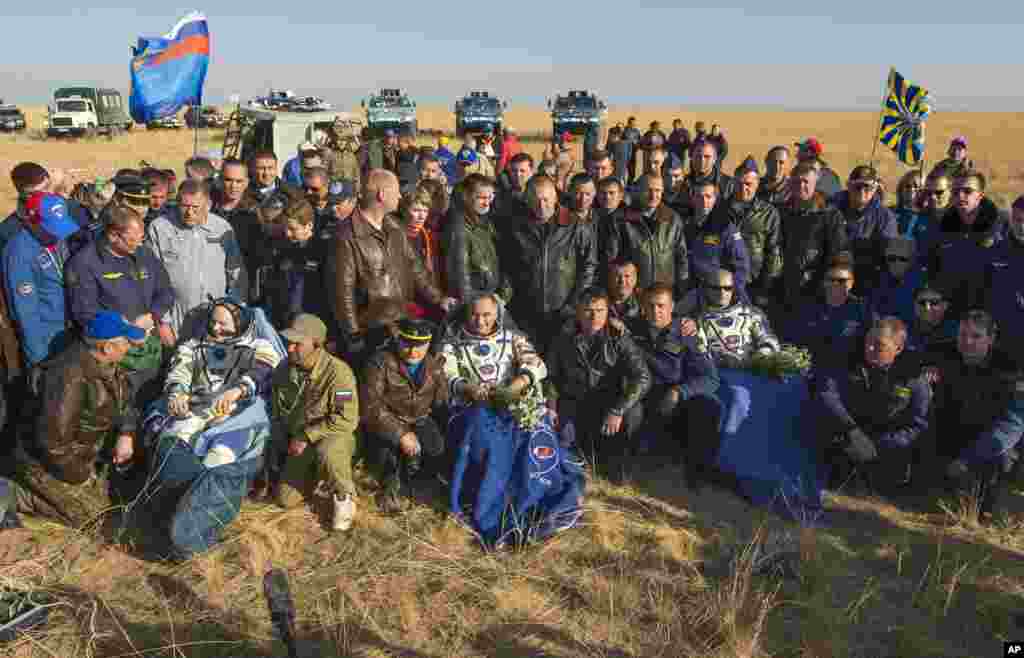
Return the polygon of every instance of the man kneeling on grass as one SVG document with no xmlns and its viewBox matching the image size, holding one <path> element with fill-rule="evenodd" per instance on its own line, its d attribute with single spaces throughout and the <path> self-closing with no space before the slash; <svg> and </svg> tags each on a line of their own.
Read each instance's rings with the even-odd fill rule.
<svg viewBox="0 0 1024 658">
<path fill-rule="evenodd" d="M 323 349 L 327 336 L 327 326 L 315 315 L 301 313 L 281 335 L 288 341 L 288 369 L 278 369 L 274 379 L 273 408 L 275 432 L 287 436 L 274 436 L 274 442 L 279 448 L 286 444 L 288 457 L 276 498 L 282 507 L 294 507 L 302 503 L 304 492 L 331 497 L 333 504 L 332 529 L 345 532 L 350 529 L 356 513 L 355 488 L 352 477 L 352 460 L 359 417 L 355 378 L 350 367 Z"/>
<path fill-rule="evenodd" d="M 393 513 L 403 511 L 402 489 L 421 469 L 424 455 L 436 461 L 444 454 L 445 437 L 433 415 L 447 408 L 449 396 L 448 386 L 439 357 L 428 352 L 435 331 L 428 321 L 403 319 L 397 323 L 397 332 L 392 341 L 371 358 L 361 377 L 361 394 L 365 407 L 363 419 L 371 452 L 377 459 L 383 475 L 383 492 L 382 507 L 385 512 Z"/>
</svg>

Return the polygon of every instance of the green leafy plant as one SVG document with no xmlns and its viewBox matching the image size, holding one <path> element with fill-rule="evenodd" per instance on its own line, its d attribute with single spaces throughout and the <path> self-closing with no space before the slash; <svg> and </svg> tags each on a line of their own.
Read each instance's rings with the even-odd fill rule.
<svg viewBox="0 0 1024 658">
<path fill-rule="evenodd" d="M 750 363 L 750 371 L 763 376 L 779 379 L 783 379 L 793 376 L 801 376 L 807 374 L 813 364 L 809 350 L 792 344 L 783 344 L 779 351 L 767 354 L 761 353 L 754 354 Z"/>
<path fill-rule="evenodd" d="M 535 385 L 531 385 L 517 396 L 509 387 L 498 387 L 491 393 L 490 403 L 495 409 L 508 411 L 513 417 L 521 428 L 527 431 L 532 431 L 539 426 L 547 410 L 539 390 Z"/>
</svg>

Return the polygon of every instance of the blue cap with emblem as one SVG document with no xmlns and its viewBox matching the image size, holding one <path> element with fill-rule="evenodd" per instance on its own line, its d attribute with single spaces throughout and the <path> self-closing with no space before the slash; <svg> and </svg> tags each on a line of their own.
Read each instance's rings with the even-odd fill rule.
<svg viewBox="0 0 1024 658">
<path fill-rule="evenodd" d="M 85 329 L 85 336 L 90 339 L 103 340 L 108 340 L 123 337 L 132 340 L 143 340 L 146 336 L 146 332 L 142 329 L 129 323 L 118 313 L 111 311 L 99 311 L 87 325 Z"/>
</svg>

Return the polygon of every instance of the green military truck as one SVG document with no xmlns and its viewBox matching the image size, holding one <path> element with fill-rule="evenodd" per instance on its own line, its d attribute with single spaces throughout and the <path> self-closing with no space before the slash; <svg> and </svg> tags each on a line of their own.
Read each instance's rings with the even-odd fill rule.
<svg viewBox="0 0 1024 658">
<path fill-rule="evenodd" d="M 98 133 L 115 134 L 123 130 L 131 130 L 133 123 L 128 113 L 121 93 L 115 89 L 87 86 L 60 87 L 54 91 L 53 97 L 54 101 L 53 106 L 57 108 L 62 100 L 74 99 L 78 101 L 88 101 L 96 117 L 96 125 L 91 127 Z M 56 116 L 51 116 L 47 130 L 51 135 L 67 132 L 66 128 L 79 129 L 77 125 L 72 126 L 69 118 L 60 116 L 60 112 L 55 112 Z"/>
</svg>

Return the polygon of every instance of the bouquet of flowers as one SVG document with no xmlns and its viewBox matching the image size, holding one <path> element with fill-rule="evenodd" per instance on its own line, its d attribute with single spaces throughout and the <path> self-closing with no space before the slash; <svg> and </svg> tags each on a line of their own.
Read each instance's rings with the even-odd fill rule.
<svg viewBox="0 0 1024 658">
<path fill-rule="evenodd" d="M 529 432 L 535 430 L 541 423 L 547 411 L 543 398 L 535 385 L 531 385 L 517 396 L 507 387 L 498 387 L 492 392 L 490 403 L 495 409 L 507 411 L 511 414 L 521 429 Z"/>
<path fill-rule="evenodd" d="M 809 350 L 792 344 L 783 344 L 779 351 L 770 353 L 757 353 L 752 356 L 750 364 L 750 371 L 763 376 L 778 379 L 785 379 L 791 376 L 802 376 L 807 374 L 811 368 L 812 362 Z"/>
</svg>

